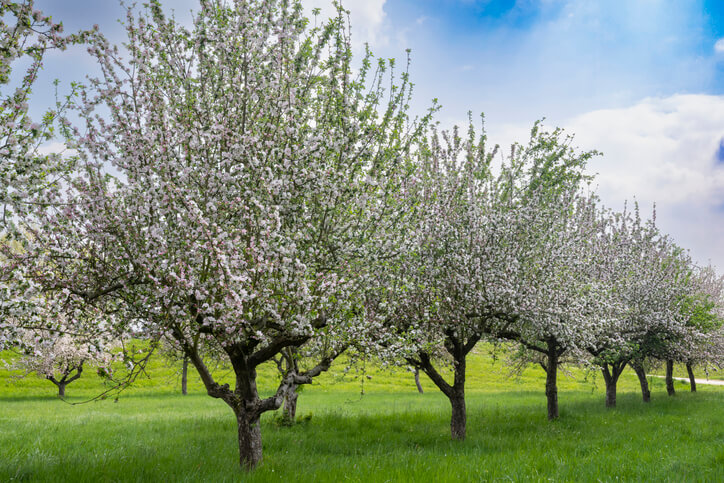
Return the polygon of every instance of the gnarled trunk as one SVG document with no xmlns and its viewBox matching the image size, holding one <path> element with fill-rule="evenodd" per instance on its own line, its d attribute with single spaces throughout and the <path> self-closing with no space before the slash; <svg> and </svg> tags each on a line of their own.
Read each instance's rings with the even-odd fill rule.
<svg viewBox="0 0 724 483">
<path fill-rule="evenodd" d="M 289 374 L 283 378 L 275 394 L 264 399 L 260 399 L 257 387 L 257 375 L 256 368 L 261 364 L 270 360 L 281 350 L 290 346 L 299 346 L 307 341 L 309 337 L 290 338 L 282 334 L 260 349 L 253 351 L 255 345 L 237 343 L 223 346 L 235 373 L 236 384 L 233 390 L 226 384 L 217 383 L 200 355 L 196 346 L 191 344 L 180 329 L 174 327 L 173 335 L 180 344 L 185 354 L 197 370 L 209 396 L 223 400 L 234 412 L 237 421 L 240 465 L 245 471 L 252 471 L 262 460 L 262 444 L 260 424 L 260 417 L 264 412 L 277 410 L 282 406 L 285 393 L 291 384 L 307 384 L 312 382 L 312 378 L 329 369 L 333 360 L 342 353 L 346 346 L 341 348 L 335 353 L 325 358 L 315 367 L 301 374 Z"/>
<path fill-rule="evenodd" d="M 298 362 L 299 356 L 297 348 L 289 347 L 281 351 L 279 360 L 275 360 L 278 369 L 283 378 L 291 376 L 299 376 L 299 369 Z M 296 412 L 297 402 L 299 395 L 297 391 L 298 385 L 293 383 L 289 383 L 283 395 L 282 421 L 286 424 L 290 424 L 294 423 L 296 416 Z"/>
<path fill-rule="evenodd" d="M 669 358 L 666 362 L 666 378 L 665 376 L 667 392 L 669 396 L 675 396 L 675 391 L 673 377 L 673 367 L 674 361 Z"/>
<path fill-rule="evenodd" d="M 182 395 L 187 395 L 187 389 L 188 367 L 188 356 L 184 356 L 183 361 L 182 368 L 182 372 L 181 385 Z"/>
<path fill-rule="evenodd" d="M 690 362 L 687 362 L 686 366 L 688 374 L 690 380 L 690 384 L 691 392 L 696 392 L 696 383 L 692 365 Z"/>
<path fill-rule="evenodd" d="M 429 355 L 423 351 L 418 353 L 419 360 L 407 359 L 410 363 L 424 371 L 435 385 L 447 396 L 450 401 L 452 409 L 451 420 L 451 436 L 453 440 L 464 440 L 466 436 L 466 416 L 465 393 L 466 365 L 466 356 L 480 339 L 480 334 L 475 334 L 466 341 L 462 340 L 452 333 L 448 333 L 445 343 L 446 350 L 453 357 L 454 365 L 454 381 L 452 385 L 446 381 L 431 363 Z"/>
<path fill-rule="evenodd" d="M 238 428 L 238 439 L 240 455 L 240 464 L 242 468 L 248 471 L 253 470 L 262 460 L 262 443 L 259 416 L 250 415 L 242 410 L 235 410 Z"/>
<path fill-rule="evenodd" d="M 58 387 L 58 397 L 64 400 L 65 396 L 65 390 L 66 386 L 77 379 L 82 376 L 84 362 L 82 360 L 77 366 L 66 368 L 66 372 L 65 372 L 60 380 L 55 379 L 54 375 L 47 375 L 46 378 Z M 75 370 L 75 374 L 71 375 Z"/>
<path fill-rule="evenodd" d="M 643 366 L 641 362 L 634 361 L 632 364 L 633 369 L 638 377 L 640 383 L 642 394 L 643 402 L 648 403 L 651 397 L 647 378 Z"/>
<path fill-rule="evenodd" d="M 612 363 L 605 363 L 601 365 L 601 369 L 606 386 L 606 408 L 612 408 L 616 406 L 617 382 L 627 363 L 627 361 L 619 361 Z"/>
<path fill-rule="evenodd" d="M 299 387 L 295 384 L 291 384 L 289 388 L 285 393 L 283 407 L 282 411 L 284 420 L 291 423 L 295 421 L 297 405 L 298 395 L 297 388 Z"/>
<path fill-rule="evenodd" d="M 451 421 L 451 436 L 453 440 L 464 440 L 466 437 L 466 423 L 467 419 L 465 399 L 466 360 L 466 352 L 459 349 L 455 352 L 454 381 L 451 393 L 449 396 L 452 408 Z M 455 347 L 459 347 L 458 343 Z"/>
<path fill-rule="evenodd" d="M 259 397 L 256 382 L 257 374 L 255 361 L 250 361 L 251 357 L 234 346 L 226 348 L 236 376 L 236 386 L 233 391 L 228 384 L 217 384 L 195 347 L 189 345 L 178 329 L 174 334 L 181 344 L 190 361 L 197 370 L 209 396 L 223 400 L 234 412 L 237 422 L 240 467 L 244 470 L 251 471 L 262 461 L 262 444 L 260 424 L 260 415 L 265 411 L 278 409 L 281 405 L 282 398 L 278 391 L 277 395 L 262 401 Z"/>
<path fill-rule="evenodd" d="M 465 399 L 466 359 L 467 354 L 476 343 L 477 338 L 471 338 L 466 345 L 456 338 L 449 337 L 447 349 L 454 357 L 454 382 L 448 394 L 452 407 L 451 422 L 451 436 L 453 440 L 458 440 L 463 441 L 466 437 L 466 425 L 467 419 Z"/>
</svg>

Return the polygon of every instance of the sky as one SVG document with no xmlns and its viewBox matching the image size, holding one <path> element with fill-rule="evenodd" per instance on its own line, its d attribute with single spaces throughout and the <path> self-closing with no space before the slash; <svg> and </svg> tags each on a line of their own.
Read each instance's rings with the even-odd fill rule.
<svg viewBox="0 0 724 483">
<path fill-rule="evenodd" d="M 443 127 L 466 123 L 467 112 L 484 113 L 490 141 L 506 146 L 514 141 L 525 142 L 533 122 L 544 117 L 547 128 L 561 127 L 575 136 L 573 144 L 582 150 L 595 149 L 603 153 L 589 164 L 589 172 L 598 174 L 594 183 L 604 204 L 617 210 L 638 201 L 644 215 L 651 215 L 655 203 L 657 224 L 701 264 L 711 262 L 724 271 L 724 1 L 714 0 L 344 0 L 344 5 L 350 12 L 353 41 L 357 54 L 367 42 L 376 56 L 404 61 L 408 47 L 412 51 L 411 78 L 416 87 L 412 111 L 421 115 L 436 97 L 443 106 L 437 117 Z M 115 42 L 123 41 L 123 32 L 116 20 L 125 14 L 116 0 L 36 0 L 37 6 L 71 31 L 97 24 Z M 77 80 L 93 67 L 80 51 L 53 54 L 46 62 L 45 79 Z M 196 0 L 163 0 L 164 5 L 175 10 L 180 20 L 188 19 Z M 302 0 L 307 11 L 319 6 L 324 16 L 332 13 L 331 0 Z"/>
</svg>

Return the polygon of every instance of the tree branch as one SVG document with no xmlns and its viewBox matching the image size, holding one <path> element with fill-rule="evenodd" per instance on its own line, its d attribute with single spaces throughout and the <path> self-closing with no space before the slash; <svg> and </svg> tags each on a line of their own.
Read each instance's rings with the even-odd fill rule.
<svg viewBox="0 0 724 483">
<path fill-rule="evenodd" d="M 255 368 L 260 364 L 265 362 L 271 359 L 283 349 L 290 346 L 300 346 L 309 340 L 311 336 L 304 336 L 290 337 L 283 335 L 272 340 L 269 344 L 250 355 L 248 359 L 248 363 L 251 368 Z"/>
<path fill-rule="evenodd" d="M 412 358 L 405 358 L 410 364 L 423 370 L 433 382 L 444 394 L 450 398 L 453 397 L 453 388 L 440 374 L 434 367 L 431 362 L 428 354 L 422 350 L 418 354 L 420 359 L 416 360 Z"/>
</svg>

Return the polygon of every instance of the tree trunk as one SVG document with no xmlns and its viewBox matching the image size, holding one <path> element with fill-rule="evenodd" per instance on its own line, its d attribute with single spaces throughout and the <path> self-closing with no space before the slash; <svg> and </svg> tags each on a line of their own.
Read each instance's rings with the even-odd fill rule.
<svg viewBox="0 0 724 483">
<path fill-rule="evenodd" d="M 696 392 L 696 383 L 692 365 L 690 362 L 687 362 L 686 366 L 688 374 L 690 380 L 690 384 L 691 392 Z"/>
<path fill-rule="evenodd" d="M 53 375 L 46 375 L 46 379 L 50 381 L 58 387 L 58 397 L 64 400 L 65 396 L 65 389 L 67 385 L 79 378 L 80 378 L 83 371 L 83 360 L 78 365 L 71 367 L 67 367 L 61 379 L 57 380 Z M 72 374 L 74 370 L 76 374 Z"/>
<path fill-rule="evenodd" d="M 296 385 L 292 385 L 286 392 L 284 397 L 283 414 L 283 418 L 286 422 L 291 423 L 295 421 L 297 404 L 298 394 Z"/>
<path fill-rule="evenodd" d="M 181 389 L 183 395 L 187 395 L 187 389 L 188 367 L 188 356 L 184 356 L 182 368 Z"/>
<path fill-rule="evenodd" d="M 417 389 L 420 394 L 423 394 L 424 392 L 420 382 L 419 373 L 419 368 L 415 368 L 414 377 L 415 382 Z"/>
<path fill-rule="evenodd" d="M 669 396 L 675 396 L 675 391 L 673 377 L 673 367 L 674 361 L 670 359 L 666 361 L 666 385 L 667 391 Z"/>
<path fill-rule="evenodd" d="M 240 453 L 240 464 L 243 469 L 250 471 L 254 469 L 262 460 L 262 443 L 260 427 L 259 416 L 251 417 L 243 411 L 237 411 L 238 437 Z"/>
<path fill-rule="evenodd" d="M 640 362 L 633 362 L 632 365 L 633 368 L 638 377 L 640 383 L 642 394 L 643 402 L 647 403 L 650 402 L 650 390 L 648 384 L 648 382 L 643 366 Z"/>
<path fill-rule="evenodd" d="M 547 342 L 548 346 L 546 372 L 546 388 L 548 419 L 553 421 L 559 417 L 559 413 L 557 393 L 557 373 L 559 354 L 555 342 Z"/>
<path fill-rule="evenodd" d="M 459 341 L 455 341 L 454 347 L 452 347 L 455 360 L 454 373 L 454 381 L 451 389 L 450 398 L 452 407 L 451 424 L 451 436 L 453 440 L 458 440 L 463 441 L 466 437 L 466 421 L 467 419 L 465 397 L 466 361 L 467 351 Z"/>
<path fill-rule="evenodd" d="M 453 440 L 464 440 L 466 436 L 466 407 L 464 393 L 463 391 L 462 393 L 453 395 L 450 400 L 452 406 L 451 427 L 451 435 Z"/>
<path fill-rule="evenodd" d="M 431 362 L 428 354 L 423 351 L 418 353 L 420 360 L 416 363 L 428 376 L 432 381 L 446 396 L 450 401 L 452 407 L 451 422 L 451 436 L 453 440 L 464 440 L 466 436 L 466 416 L 465 393 L 466 363 L 466 356 L 480 337 L 472 338 L 465 344 L 454 336 L 448 336 L 446 343 L 446 349 L 454 358 L 454 381 L 451 386 L 434 367 Z"/>
<path fill-rule="evenodd" d="M 607 384 L 606 391 L 606 407 L 610 408 L 614 408 L 616 405 L 616 396 L 617 386 L 616 382 L 612 381 L 611 383 Z"/>
<path fill-rule="evenodd" d="M 627 360 L 618 360 L 611 363 L 605 363 L 601 364 L 601 369 L 606 385 L 606 408 L 614 408 L 616 404 L 617 382 L 628 362 Z"/>
<path fill-rule="evenodd" d="M 608 367 L 602 367 L 602 371 L 604 378 L 606 386 L 606 393 L 605 404 L 607 408 L 614 408 L 616 405 L 616 400 L 617 382 L 614 376 L 609 371 Z"/>
</svg>

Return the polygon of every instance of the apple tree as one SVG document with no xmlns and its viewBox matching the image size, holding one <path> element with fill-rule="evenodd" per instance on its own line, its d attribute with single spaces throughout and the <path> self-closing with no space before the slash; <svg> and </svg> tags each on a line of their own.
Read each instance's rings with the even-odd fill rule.
<svg viewBox="0 0 724 483">
<path fill-rule="evenodd" d="M 89 80 L 76 107 L 82 125 L 71 127 L 79 160 L 76 174 L 67 184 L 43 191 L 25 222 L 34 237 L 15 265 L 15 271 L 45 292 L 63 294 L 56 310 L 97 310 L 111 315 L 115 329 L 141 331 L 148 339 L 172 338 L 198 372 L 208 394 L 225 402 L 236 416 L 241 467 L 252 470 L 262 459 L 260 415 L 280 407 L 291 385 L 308 383 L 332 364 L 329 352 L 305 371 L 286 374 L 274 394 L 262 398 L 257 387 L 257 368 L 289 348 L 299 347 L 323 335 L 352 331 L 365 319 L 364 298 L 359 292 L 366 267 L 393 249 L 386 236 L 396 225 L 400 184 L 412 169 L 408 151 L 430 116 L 410 120 L 407 110 L 412 88 L 406 73 L 394 76 L 392 61 L 374 60 L 369 51 L 357 67 L 352 64 L 348 25 L 343 11 L 325 23 L 305 19 L 298 0 L 202 0 L 189 29 L 165 14 L 158 0 L 139 10 L 130 7 L 125 22 L 128 38 L 122 49 L 111 45 L 98 33 L 89 50 L 100 65 L 102 76 Z M 232 381 L 216 380 L 203 355 L 218 354 L 233 368 Z"/>
</svg>

